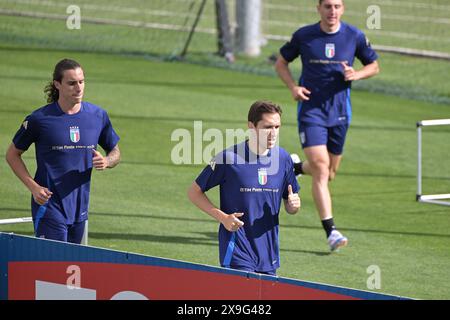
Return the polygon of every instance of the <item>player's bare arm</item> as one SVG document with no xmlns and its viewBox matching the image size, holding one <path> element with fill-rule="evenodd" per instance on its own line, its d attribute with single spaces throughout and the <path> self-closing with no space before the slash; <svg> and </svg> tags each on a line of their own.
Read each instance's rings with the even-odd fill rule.
<svg viewBox="0 0 450 320">
<path fill-rule="evenodd" d="M 107 155 L 106 157 L 107 159 L 107 166 L 108 168 L 112 168 L 116 166 L 120 161 L 120 150 L 117 144 Z"/>
<path fill-rule="evenodd" d="M 13 143 L 11 143 L 7 151 L 6 156 L 6 160 L 14 173 L 22 182 L 29 190 L 32 193 L 34 201 L 40 205 L 44 204 L 51 198 L 52 192 L 46 188 L 41 186 L 33 180 L 21 156 L 24 152 L 23 150 L 17 149 Z"/>
<path fill-rule="evenodd" d="M 209 199 L 201 189 L 198 184 L 194 181 L 188 190 L 187 194 L 189 199 L 200 209 L 209 215 L 222 224 L 223 224 L 226 229 L 231 232 L 235 232 L 245 224 L 237 218 L 244 216 L 244 213 L 237 213 L 227 214 L 222 211 L 211 203 Z"/>
<path fill-rule="evenodd" d="M 293 78 L 288 66 L 290 62 L 286 61 L 280 54 L 275 64 L 275 68 L 280 78 L 286 85 L 289 89 L 294 100 L 298 101 L 309 100 L 309 96 L 311 93 L 307 88 L 297 85 Z"/>
<path fill-rule="evenodd" d="M 349 66 L 347 64 L 343 62 L 342 64 L 344 71 L 345 82 L 346 81 L 353 81 L 365 79 L 369 78 L 379 73 L 380 69 L 379 70 L 379 65 L 377 61 L 375 61 L 365 66 L 359 70 L 356 70 Z"/>
<path fill-rule="evenodd" d="M 120 151 L 118 146 L 116 146 L 105 156 L 104 156 L 98 151 L 93 149 L 93 165 L 96 170 L 103 170 L 107 168 L 112 168 L 116 166 L 120 161 Z"/>
</svg>

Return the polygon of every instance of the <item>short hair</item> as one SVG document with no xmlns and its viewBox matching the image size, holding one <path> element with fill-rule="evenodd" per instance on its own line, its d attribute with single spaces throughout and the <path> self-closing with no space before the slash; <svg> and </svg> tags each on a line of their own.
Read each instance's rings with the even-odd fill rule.
<svg viewBox="0 0 450 320">
<path fill-rule="evenodd" d="M 56 65 L 54 69 L 52 82 L 51 80 L 44 89 L 44 92 L 47 96 L 47 103 L 53 103 L 59 99 L 59 93 L 58 89 L 54 85 L 53 81 L 61 82 L 64 74 L 64 71 L 69 70 L 73 70 L 78 68 L 82 68 L 80 64 L 74 60 L 68 59 L 61 59 Z"/>
<path fill-rule="evenodd" d="M 319 0 L 319 5 L 321 5 L 322 4 L 324 0 Z M 344 3 L 344 0 L 342 0 L 342 3 Z"/>
<path fill-rule="evenodd" d="M 256 126 L 258 122 L 262 119 L 263 114 L 268 113 L 278 113 L 281 117 L 282 111 L 282 110 L 280 106 L 270 101 L 255 101 L 251 106 L 248 115 L 248 121 L 252 123 Z"/>
</svg>

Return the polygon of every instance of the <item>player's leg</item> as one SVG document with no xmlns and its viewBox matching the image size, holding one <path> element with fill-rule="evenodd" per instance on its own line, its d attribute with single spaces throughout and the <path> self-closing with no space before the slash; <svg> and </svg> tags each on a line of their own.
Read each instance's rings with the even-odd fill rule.
<svg viewBox="0 0 450 320">
<path fill-rule="evenodd" d="M 328 137 L 327 148 L 329 152 L 330 162 L 330 180 L 333 180 L 335 177 L 341 162 L 345 140 L 348 129 L 348 125 L 341 125 L 329 128 L 328 129 Z"/>
<path fill-rule="evenodd" d="M 303 149 L 307 160 L 293 165 L 297 173 L 304 173 L 312 176 L 312 192 L 314 201 L 330 246 L 331 250 L 335 250 L 342 246 L 346 245 L 348 240 L 335 228 L 332 211 L 332 201 L 328 185 L 330 178 L 334 178 L 340 164 L 347 126 L 335 128 L 328 128 L 317 126 L 308 126 L 304 124 L 299 124 L 299 131 Z"/>
<path fill-rule="evenodd" d="M 327 147 L 329 154 L 330 162 L 329 173 L 329 181 L 333 180 L 336 174 L 341 163 L 346 134 L 348 129 L 348 124 L 339 126 L 328 128 L 328 138 Z M 341 247 L 348 245 L 348 239 L 339 232 L 336 228 L 333 217 L 322 221 L 322 224 L 327 233 L 328 242 L 332 251 L 336 250 Z"/>
<path fill-rule="evenodd" d="M 85 226 L 85 222 L 87 221 L 81 221 L 83 222 L 78 222 L 68 226 L 68 231 L 67 242 L 78 244 L 81 244 L 82 239 L 84 234 Z"/>
<path fill-rule="evenodd" d="M 328 149 L 324 144 L 320 146 L 310 147 L 305 148 L 304 152 L 308 160 L 307 161 L 308 165 L 307 170 L 311 170 L 312 180 L 312 190 L 314 201 L 320 217 L 322 225 L 324 229 L 330 249 L 334 251 L 348 244 L 348 239 L 341 234 L 335 227 L 332 211 L 332 202 L 329 189 L 330 169 L 333 165 L 336 171 L 339 164 L 339 159 L 335 159 L 338 157 L 330 157 Z M 332 158 L 337 161 L 332 164 L 331 161 Z"/>
<path fill-rule="evenodd" d="M 319 146 L 326 146 L 328 138 L 328 133 L 326 128 L 315 125 L 308 124 L 299 122 L 298 127 L 301 145 L 303 149 L 310 147 Z M 297 154 L 292 154 L 291 157 L 294 163 L 295 176 L 299 176 L 303 174 L 311 175 L 314 168 L 312 169 L 309 159 L 301 161 Z"/>
<path fill-rule="evenodd" d="M 294 167 L 296 176 L 297 175 L 303 175 L 301 174 L 311 175 L 311 169 L 308 160 L 303 160 L 302 162 L 298 156 L 299 155 L 291 155 L 291 156 L 294 162 Z M 335 177 L 340 165 L 342 159 L 342 155 L 336 155 L 329 152 L 328 151 L 329 156 L 329 160 L 330 164 L 329 169 L 329 179 L 330 181 L 334 180 Z"/>
<path fill-rule="evenodd" d="M 342 159 L 342 155 L 336 155 L 329 152 L 330 163 L 329 172 L 329 179 L 330 181 L 334 180 L 335 177 L 340 165 Z"/>
<path fill-rule="evenodd" d="M 312 195 L 321 221 L 332 218 L 332 213 L 331 198 L 328 187 L 330 159 L 326 145 L 318 145 L 304 148 L 304 152 L 307 160 L 304 163 L 303 168 L 304 172 L 312 176 Z"/>
<path fill-rule="evenodd" d="M 319 215 L 322 220 L 330 218 L 332 216 L 331 203 L 331 199 L 328 188 L 329 171 L 330 161 L 327 148 L 328 134 L 328 129 L 325 127 L 299 122 L 298 126 L 300 139 L 303 150 L 306 157 L 305 161 L 298 163 L 294 163 L 295 173 L 304 173 L 312 176 L 312 194 Z"/>
</svg>

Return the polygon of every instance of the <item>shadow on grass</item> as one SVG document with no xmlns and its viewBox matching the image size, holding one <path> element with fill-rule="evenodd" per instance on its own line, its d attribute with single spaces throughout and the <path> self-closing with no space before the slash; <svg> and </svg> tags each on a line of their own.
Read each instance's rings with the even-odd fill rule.
<svg viewBox="0 0 450 320">
<path fill-rule="evenodd" d="M 23 213 L 24 216 L 30 216 L 31 214 L 31 208 L 24 209 L 20 208 L 1 208 L 0 206 L 0 214 L 2 211 L 7 212 L 19 212 Z"/>
<path fill-rule="evenodd" d="M 201 121 L 206 125 L 215 123 L 222 124 L 232 124 L 234 128 L 240 128 L 245 122 L 243 119 L 227 119 L 215 117 L 216 118 L 210 117 L 190 117 L 184 116 L 180 118 L 178 114 L 172 117 L 168 116 L 153 116 L 137 115 L 117 114 L 109 112 L 110 118 L 114 119 L 138 121 L 159 122 L 174 122 L 178 123 L 183 122 L 193 123 L 195 121 Z M 415 127 L 411 129 L 402 127 L 367 125 L 361 125 L 353 124 L 350 129 L 359 130 L 395 131 L 394 132 L 402 131 L 414 133 Z M 18 109 L 1 109 L 0 113 L 17 114 L 23 115 L 24 117 L 32 112 L 35 108 L 31 108 L 26 110 Z M 283 127 L 293 127 L 297 128 L 297 123 L 294 121 L 285 120 L 283 123 Z"/>
<path fill-rule="evenodd" d="M 450 234 L 438 234 L 428 233 L 414 232 L 396 231 L 386 230 L 368 229 L 346 228 L 341 228 L 340 226 L 339 230 L 345 232 L 345 231 L 356 232 L 370 233 L 381 234 L 395 235 L 408 236 L 416 236 L 433 237 L 450 238 Z M 282 225 L 281 228 L 291 228 L 306 229 L 323 230 L 323 228 L 318 226 L 300 226 L 286 225 Z"/>
<path fill-rule="evenodd" d="M 208 163 L 194 164 L 174 164 L 170 162 L 154 161 L 143 161 L 121 160 L 120 164 L 134 166 L 134 165 L 141 166 L 163 166 L 173 168 L 203 168 L 208 165 Z M 379 174 L 373 173 L 351 172 L 347 172 L 343 171 L 338 173 L 341 176 L 369 178 L 389 178 L 412 179 L 417 179 L 417 175 L 397 174 Z M 354 193 L 349 194 L 345 193 L 338 193 L 334 194 L 334 197 L 339 197 L 343 196 L 347 197 L 352 196 L 371 196 L 375 195 L 388 194 L 411 193 L 411 191 L 403 191 L 386 191 L 370 192 Z M 448 181 L 450 177 L 440 176 L 427 176 L 423 175 L 421 179 L 439 180 Z M 35 160 L 35 156 L 31 153 L 26 154 L 21 157 L 27 160 Z M 5 157 L 5 154 L 1 154 L 0 157 Z M 415 199 L 415 194 L 410 198 Z"/>
<path fill-rule="evenodd" d="M 247 89 L 260 89 L 285 92 L 286 88 L 281 85 L 275 86 L 272 84 L 265 84 L 254 82 L 233 82 L 217 81 L 219 82 L 209 81 L 211 79 L 188 81 L 190 82 L 176 80 L 174 81 L 163 81 L 136 79 L 126 79 L 126 81 L 116 79 L 112 80 L 109 78 L 96 77 L 95 74 L 88 77 L 87 80 L 91 83 L 111 84 L 118 85 L 122 84 L 127 86 L 134 85 L 150 87 L 153 86 L 157 87 L 180 88 L 198 88 L 203 90 L 205 88 L 214 88 L 219 90 L 228 89 L 235 89 L 240 90 Z M 50 81 L 51 79 L 47 76 L 10 75 L 2 75 L 2 79 L 13 80 L 19 80 L 39 82 L 40 81 Z"/>
<path fill-rule="evenodd" d="M 115 119 L 138 121 L 163 122 L 177 122 L 175 123 L 186 122 L 203 121 L 207 126 L 209 123 L 228 124 L 233 124 L 233 128 L 239 128 L 246 122 L 241 119 L 227 119 L 215 117 L 216 118 L 210 117 L 188 117 L 184 116 L 180 118 L 178 114 L 172 117 L 168 116 L 152 116 L 109 113 L 110 118 Z M 353 124 L 350 128 L 357 130 L 367 130 L 390 131 L 399 132 L 397 131 L 415 132 L 415 127 L 409 128 L 402 127 L 369 125 L 363 125 Z M 1 113 L 20 114 L 24 116 L 24 117 L 35 110 L 31 108 L 26 110 L 16 109 L 4 109 L 0 110 Z M 285 120 L 283 123 L 283 127 L 297 127 L 297 123 L 294 121 Z"/>
<path fill-rule="evenodd" d="M 89 232 L 89 238 L 91 239 L 106 240 L 110 239 L 121 240 L 126 240 L 141 241 L 161 243 L 174 243 L 192 245 L 204 245 L 213 246 L 218 248 L 217 237 L 217 233 L 203 232 L 197 233 L 205 236 L 201 237 L 194 237 L 196 236 L 188 237 L 180 236 L 158 235 L 145 234 L 127 233 L 111 233 Z M 313 251 L 294 249 L 280 249 L 280 251 L 285 252 L 293 252 L 298 253 L 313 254 L 319 256 L 325 256 L 330 255 L 330 252 L 320 251 Z"/>
<path fill-rule="evenodd" d="M 114 213 L 94 212 L 90 212 L 90 215 L 118 218 L 126 218 L 149 219 L 164 220 L 176 222 L 198 222 L 203 224 L 206 223 L 217 225 L 218 223 L 212 219 L 208 219 L 185 217 L 165 216 L 146 214 L 124 214 Z M 340 228 L 341 231 L 345 231 L 369 233 L 394 235 L 411 236 L 437 237 L 440 238 L 450 238 L 450 234 L 427 233 L 421 232 L 410 232 L 390 230 L 371 229 L 353 228 Z M 308 229 L 313 230 L 318 230 L 322 231 L 322 227 L 318 226 L 311 226 L 289 225 L 280 224 L 280 228 Z M 0 208 L 0 214 L 3 212 L 20 212 L 24 213 L 24 216 L 29 216 L 29 209 L 9 208 Z M 148 241 L 154 241 L 158 239 L 164 239 L 166 236 L 153 236 L 144 234 L 142 235 L 136 234 L 137 240 L 142 236 L 144 241 L 148 237 Z M 209 242 L 216 233 L 200 233 L 207 237 L 199 238 L 194 238 L 194 241 Z M 132 234 L 111 234 L 111 238 L 126 239 L 135 236 Z M 169 238 L 173 238 L 171 242 L 176 242 L 181 241 L 182 244 L 185 239 L 193 239 L 189 237 L 178 237 L 167 237 Z M 419 210 L 420 211 L 408 212 L 412 214 L 415 213 L 430 214 L 429 210 L 425 211 Z M 107 235 L 109 233 L 98 233 L 97 236 Z M 434 211 L 431 213 L 441 212 L 444 210 L 439 210 L 438 211 Z M 95 235 L 95 232 L 89 232 L 91 233 Z"/>
<path fill-rule="evenodd" d="M 90 212 L 89 215 L 106 216 L 125 218 L 138 218 L 153 219 L 173 221 L 175 222 L 182 221 L 197 222 L 215 224 L 219 224 L 215 220 L 206 218 L 207 219 L 198 218 L 182 217 L 170 215 L 164 216 L 155 215 L 147 214 L 124 214 L 110 213 Z"/>
<path fill-rule="evenodd" d="M 298 253 L 309 254 L 319 256 L 328 256 L 332 254 L 332 252 L 330 251 L 313 251 L 309 250 L 293 249 L 284 249 L 280 248 L 280 251 L 283 252 L 291 252 Z"/>
<path fill-rule="evenodd" d="M 129 120 L 133 121 L 156 122 L 158 123 L 163 122 L 176 122 L 174 123 L 186 122 L 191 123 L 191 126 L 185 129 L 191 129 L 193 121 L 202 121 L 206 125 L 215 123 L 220 124 L 232 124 L 232 128 L 239 128 L 246 124 L 246 121 L 242 119 L 235 119 L 237 120 L 220 118 L 192 117 L 182 116 L 184 117 L 174 116 L 175 117 L 162 116 L 131 115 L 118 114 L 108 112 L 111 119 Z M 0 113 L 14 114 L 18 114 L 23 116 L 23 118 L 34 111 L 37 108 L 33 108 L 29 107 L 31 108 L 26 110 L 16 109 L 1 109 Z M 283 122 L 283 126 L 289 126 L 293 127 L 297 125 L 293 122 Z M 41 105 L 45 105 L 44 101 Z"/>
<path fill-rule="evenodd" d="M 116 240 L 137 241 L 153 242 L 158 243 L 172 243 L 194 245 L 200 245 L 217 246 L 217 243 L 208 238 L 202 237 L 193 237 L 166 235 L 153 235 L 150 233 L 146 234 L 128 233 L 114 233 L 110 232 L 106 233 L 89 231 L 89 239 L 106 240 L 112 239 Z"/>
<path fill-rule="evenodd" d="M 211 219 L 207 219 L 184 217 L 162 216 L 157 215 L 135 214 L 121 214 L 109 213 L 91 212 L 90 215 L 109 216 L 123 218 L 129 217 L 138 218 L 154 219 L 163 220 L 171 220 L 177 222 L 184 221 L 217 224 L 217 222 Z M 366 233 L 387 234 L 399 235 L 414 236 L 437 237 L 450 238 L 450 234 L 441 234 L 414 232 L 397 231 L 391 230 L 370 229 L 348 228 L 339 228 L 343 231 L 360 232 Z M 313 229 L 322 231 L 322 227 L 318 226 L 311 226 L 289 225 L 280 224 L 281 228 Z M 426 215 L 431 213 L 428 211 L 419 211 Z"/>
</svg>

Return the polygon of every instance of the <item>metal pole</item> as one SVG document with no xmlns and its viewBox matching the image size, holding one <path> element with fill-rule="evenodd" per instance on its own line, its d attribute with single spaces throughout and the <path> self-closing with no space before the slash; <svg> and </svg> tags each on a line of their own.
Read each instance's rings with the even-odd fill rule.
<svg viewBox="0 0 450 320">
<path fill-rule="evenodd" d="M 261 0 L 237 0 L 236 5 L 236 18 L 237 22 L 236 37 L 237 46 L 238 50 L 248 56 L 255 57 L 260 55 L 261 51 L 260 47 L 261 43 L 261 23 L 262 7 Z"/>
<path fill-rule="evenodd" d="M 418 154 L 417 175 L 417 189 L 416 200 L 419 201 L 422 194 L 422 127 L 420 123 L 418 123 L 417 126 L 418 149 Z"/>
<path fill-rule="evenodd" d="M 190 31 L 189 35 L 182 52 L 180 55 L 181 58 L 183 58 L 186 54 L 196 28 L 197 26 L 203 11 L 207 0 L 203 0 L 201 4 L 194 23 Z"/>
<path fill-rule="evenodd" d="M 85 225 L 84 233 L 81 241 L 81 244 L 87 246 L 88 244 L 88 220 L 86 220 Z"/>
<path fill-rule="evenodd" d="M 24 218 L 20 218 L 2 219 L 0 221 L 0 225 L 13 224 L 21 223 L 25 223 L 32 222 L 32 218 L 30 217 L 26 217 Z"/>
</svg>

